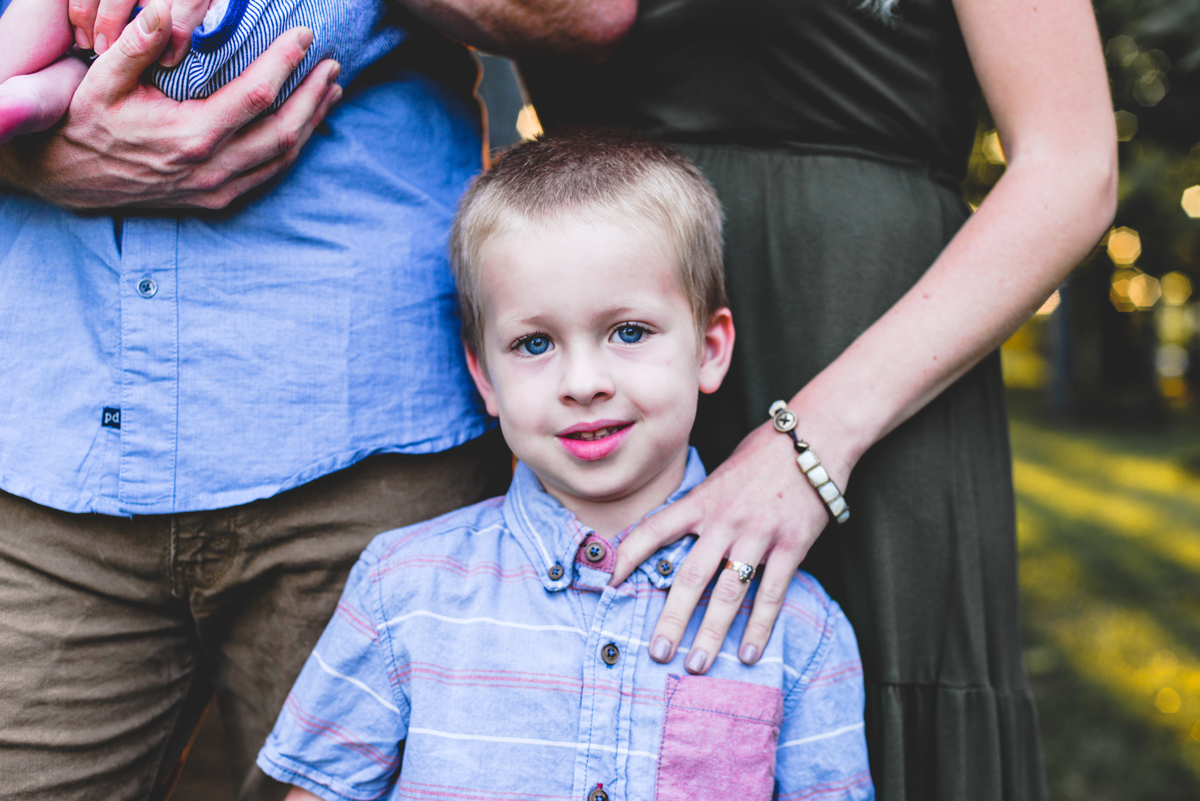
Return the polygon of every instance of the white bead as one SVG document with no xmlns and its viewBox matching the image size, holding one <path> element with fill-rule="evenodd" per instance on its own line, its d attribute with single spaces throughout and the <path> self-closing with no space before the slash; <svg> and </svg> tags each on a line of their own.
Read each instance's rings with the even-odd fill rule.
<svg viewBox="0 0 1200 801">
<path fill-rule="evenodd" d="M 830 477 L 823 466 L 818 465 L 807 472 L 807 476 L 814 487 L 818 487 L 830 481 Z"/>
<path fill-rule="evenodd" d="M 847 505 L 843 497 L 839 496 L 828 504 L 828 508 L 830 512 L 834 517 L 838 517 L 847 509 Z"/>
<path fill-rule="evenodd" d="M 797 462 L 803 472 L 807 473 L 812 468 L 820 464 L 820 460 L 812 450 L 807 450 L 797 456 Z"/>
<path fill-rule="evenodd" d="M 836 486 L 830 481 L 821 486 L 816 488 L 823 501 L 827 503 L 831 502 L 836 498 L 840 496 L 840 492 Z"/>
<path fill-rule="evenodd" d="M 836 517 L 836 521 L 840 524 L 846 522 L 849 517 L 849 510 L 847 509 Z"/>
<path fill-rule="evenodd" d="M 769 417 L 774 417 L 780 409 L 786 408 L 786 403 L 782 400 L 777 400 L 769 407 L 769 411 L 768 413 Z"/>
</svg>

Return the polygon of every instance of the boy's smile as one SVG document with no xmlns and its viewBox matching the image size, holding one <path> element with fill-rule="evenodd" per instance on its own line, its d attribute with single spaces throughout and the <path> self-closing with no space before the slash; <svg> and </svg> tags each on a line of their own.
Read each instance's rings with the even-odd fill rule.
<svg viewBox="0 0 1200 801">
<path fill-rule="evenodd" d="M 727 309 L 716 312 L 701 342 L 667 237 L 651 227 L 569 218 L 546 225 L 495 234 L 484 243 L 480 256 L 483 305 L 483 354 L 469 354 L 469 365 L 491 414 L 498 416 L 509 447 L 536 472 L 546 490 L 603 536 L 611 536 L 663 502 L 682 480 L 698 391 L 714 392 L 727 369 L 734 334 Z"/>
</svg>

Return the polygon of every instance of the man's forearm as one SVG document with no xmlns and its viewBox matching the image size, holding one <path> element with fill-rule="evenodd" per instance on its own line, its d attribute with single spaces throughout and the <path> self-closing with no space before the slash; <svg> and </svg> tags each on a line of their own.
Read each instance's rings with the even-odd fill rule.
<svg viewBox="0 0 1200 801">
<path fill-rule="evenodd" d="M 600 61 L 609 55 L 632 26 L 637 10 L 637 0 L 398 0 L 418 18 L 447 35 L 483 50 L 511 56 L 531 54 L 574 56 L 585 60 Z"/>
</svg>

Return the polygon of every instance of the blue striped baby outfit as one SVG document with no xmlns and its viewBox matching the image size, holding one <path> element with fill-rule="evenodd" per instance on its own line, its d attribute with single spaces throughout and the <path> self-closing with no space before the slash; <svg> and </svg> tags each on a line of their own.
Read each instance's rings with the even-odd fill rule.
<svg viewBox="0 0 1200 801">
<path fill-rule="evenodd" d="M 619 587 L 608 587 L 615 551 L 545 492 L 533 472 L 519 463 L 508 495 L 414 526 L 376 537 L 353 570 L 337 611 L 306 664 L 257 762 L 266 773 L 332 801 L 368 801 L 372 799 L 586 801 L 678 801 L 704 798 L 746 801 L 823 801 L 874 798 L 864 739 L 862 667 L 852 629 L 839 608 L 809 575 L 796 573 L 775 630 L 758 664 L 746 667 L 735 657 L 756 584 L 707 676 L 689 676 L 682 666 L 705 607 L 693 617 L 678 653 L 668 665 L 650 660 L 647 644 L 679 565 L 692 547 L 690 537 L 660 550 Z M 704 478 L 704 469 L 693 450 L 682 485 L 667 501 L 674 502 Z"/>
<path fill-rule="evenodd" d="M 190 50 L 181 64 L 169 69 L 156 66 L 147 72 L 149 82 L 177 101 L 205 98 L 236 77 L 282 33 L 296 26 L 305 26 L 314 32 L 314 40 L 300 66 L 289 76 L 270 111 L 276 110 L 317 63 L 328 58 L 336 59 L 342 67 L 338 82 L 346 86 L 364 68 L 401 43 L 407 34 L 386 19 L 388 9 L 383 0 L 229 0 L 223 17 L 194 31 Z"/>
</svg>

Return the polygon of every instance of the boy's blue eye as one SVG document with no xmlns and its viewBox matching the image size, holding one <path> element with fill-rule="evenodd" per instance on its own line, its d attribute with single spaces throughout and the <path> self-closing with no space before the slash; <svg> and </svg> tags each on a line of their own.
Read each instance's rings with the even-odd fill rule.
<svg viewBox="0 0 1200 801">
<path fill-rule="evenodd" d="M 620 341 L 626 344 L 632 344 L 636 343 L 642 339 L 646 332 L 645 328 L 639 325 L 631 324 L 625 324 L 618 327 L 615 332 Z"/>
<path fill-rule="evenodd" d="M 518 349 L 524 350 L 528 355 L 540 355 L 546 352 L 550 347 L 550 341 L 548 337 L 544 335 L 537 334 L 524 338 L 518 342 Z"/>
</svg>

